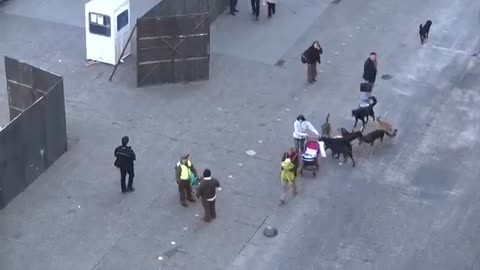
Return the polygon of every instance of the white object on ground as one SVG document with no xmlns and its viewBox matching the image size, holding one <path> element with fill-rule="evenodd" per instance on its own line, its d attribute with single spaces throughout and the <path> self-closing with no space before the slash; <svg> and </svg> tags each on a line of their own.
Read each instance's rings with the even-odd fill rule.
<svg viewBox="0 0 480 270">
<path fill-rule="evenodd" d="M 162 261 L 164 259 L 162 258 L 164 257 L 160 256 L 159 255 L 158 260 Z"/>
<path fill-rule="evenodd" d="M 172 240 L 171 245 L 176 245 L 176 243 L 177 242 L 173 241 Z"/>
<path fill-rule="evenodd" d="M 247 155 L 252 156 L 256 155 L 256 152 L 255 151 L 250 149 L 251 150 L 247 150 L 246 153 Z"/>
</svg>

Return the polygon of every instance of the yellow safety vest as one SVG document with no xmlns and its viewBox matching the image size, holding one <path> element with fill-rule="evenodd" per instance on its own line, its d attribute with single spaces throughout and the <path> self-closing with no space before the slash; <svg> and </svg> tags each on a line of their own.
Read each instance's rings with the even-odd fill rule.
<svg viewBox="0 0 480 270">
<path fill-rule="evenodd" d="M 180 179 L 183 180 L 190 180 L 191 173 L 190 166 L 191 168 L 191 163 L 188 159 L 187 164 L 188 165 L 180 164 L 180 171 L 181 169 L 180 175 Z"/>
</svg>

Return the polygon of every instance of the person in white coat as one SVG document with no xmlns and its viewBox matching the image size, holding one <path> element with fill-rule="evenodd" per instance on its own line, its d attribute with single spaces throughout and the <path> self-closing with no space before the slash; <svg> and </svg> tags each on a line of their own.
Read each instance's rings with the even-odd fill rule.
<svg viewBox="0 0 480 270">
<path fill-rule="evenodd" d="M 267 5 L 268 15 L 269 18 L 271 18 L 272 14 L 275 14 L 275 12 L 277 0 L 265 0 L 264 5 Z"/>
<path fill-rule="evenodd" d="M 312 124 L 308 121 L 307 121 L 303 115 L 299 115 L 294 123 L 294 130 L 293 135 L 295 146 L 296 151 L 298 152 L 300 150 L 303 154 L 305 143 L 305 138 L 309 136 L 309 132 L 314 134 L 318 137 L 319 137 L 319 133 Z"/>
</svg>

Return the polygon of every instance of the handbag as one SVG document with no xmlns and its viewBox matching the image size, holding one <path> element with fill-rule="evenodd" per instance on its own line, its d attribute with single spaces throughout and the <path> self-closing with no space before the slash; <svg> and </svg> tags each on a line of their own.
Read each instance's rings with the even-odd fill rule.
<svg viewBox="0 0 480 270">
<path fill-rule="evenodd" d="M 374 85 L 368 82 L 364 82 L 360 84 L 360 92 L 368 92 L 368 93 L 372 92 L 373 86 Z"/>
</svg>

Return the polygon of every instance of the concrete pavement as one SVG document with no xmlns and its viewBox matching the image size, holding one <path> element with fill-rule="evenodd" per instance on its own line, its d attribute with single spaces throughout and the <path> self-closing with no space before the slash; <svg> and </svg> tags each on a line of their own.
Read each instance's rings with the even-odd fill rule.
<svg viewBox="0 0 480 270">
<path fill-rule="evenodd" d="M 468 51 L 479 46 L 477 36 L 479 3 L 473 0 L 389 1 L 372 0 L 364 3 L 343 0 L 338 5 L 325 1 L 281 1 L 275 17 L 255 22 L 250 16 L 248 1 L 239 2 L 239 16 L 221 16 L 212 27 L 212 77 L 208 82 L 135 88 L 134 59 L 130 56 L 110 84 L 107 79 L 112 68 L 104 65 L 84 66 L 84 42 L 80 7 L 73 12 L 66 2 L 45 1 L 62 15 L 49 16 L 30 6 L 27 0 L 6 3 L 0 13 L 0 54 L 18 58 L 64 76 L 69 142 L 69 151 L 6 208 L 0 211 L 0 269 L 374 269 L 480 269 L 477 243 L 479 199 L 477 195 L 478 123 L 478 59 L 454 51 Z M 277 207 L 281 190 L 278 171 L 280 154 L 290 145 L 293 119 L 302 112 L 318 127 L 329 111 L 334 128 L 353 126 L 349 111 L 355 107 L 363 62 L 372 49 L 379 53 L 379 76 L 385 73 L 394 75 L 390 81 L 378 80 L 375 91 L 380 103 L 375 108 L 378 115 L 384 115 L 400 129 L 398 136 L 380 146 L 353 146 L 358 166 L 340 165 L 330 158 L 322 160 L 320 174 L 315 178 L 300 179 L 300 195 L 283 207 Z M 197 168 L 209 167 L 224 186 L 218 197 L 218 219 L 210 225 L 200 222 L 201 210 L 199 205 L 185 209 L 179 205 L 173 174 L 173 166 L 180 154 L 191 152 Z M 113 167 L 112 150 L 127 133 L 138 156 L 134 193 L 125 196 L 119 193 L 118 173 Z M 311 86 L 305 84 L 305 68 L 300 62 L 300 55 L 313 39 L 319 39 L 325 50 L 318 84 Z M 418 25 L 428 18 L 434 20 L 430 42 L 420 49 L 417 33 Z M 277 238 L 267 239 L 260 235 L 264 225 L 276 226 L 281 230 Z M 249 158 L 244 152 L 254 149 L 258 155 Z M 284 65 L 274 66 L 281 59 Z"/>
</svg>

